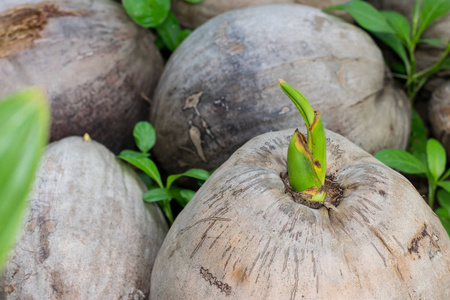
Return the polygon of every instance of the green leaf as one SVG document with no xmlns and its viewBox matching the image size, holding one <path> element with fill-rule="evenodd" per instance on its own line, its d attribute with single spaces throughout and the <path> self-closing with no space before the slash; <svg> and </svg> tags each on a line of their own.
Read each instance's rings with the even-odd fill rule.
<svg viewBox="0 0 450 300">
<path fill-rule="evenodd" d="M 423 32 L 432 22 L 448 13 L 450 10 L 450 0 L 423 0 L 422 2 L 420 18 L 419 28 L 417 33 L 420 37 Z"/>
<path fill-rule="evenodd" d="M 135 142 L 138 147 L 143 153 L 147 152 L 154 146 L 156 139 L 156 134 L 154 128 L 149 122 L 141 121 L 136 124 L 133 131 Z"/>
<path fill-rule="evenodd" d="M 143 196 L 143 200 L 146 202 L 155 202 L 172 198 L 169 192 L 169 191 L 164 188 L 153 188 L 155 189 L 151 189 L 144 194 Z"/>
<path fill-rule="evenodd" d="M 450 57 L 448 58 L 447 58 L 444 60 L 442 66 L 441 64 L 441 69 L 446 70 L 446 69 L 450 69 Z"/>
<path fill-rule="evenodd" d="M 406 69 L 409 69 L 410 62 L 409 61 L 408 56 L 404 47 L 401 41 L 396 35 L 389 33 L 374 32 L 373 34 L 387 45 L 399 56 L 406 67 Z"/>
<path fill-rule="evenodd" d="M 450 193 L 450 181 L 440 181 L 436 184 L 441 187 L 446 191 Z"/>
<path fill-rule="evenodd" d="M 191 3 L 199 3 L 203 1 L 201 0 L 185 0 L 186 2 Z"/>
<path fill-rule="evenodd" d="M 439 46 L 444 45 L 444 42 L 442 40 L 438 39 L 422 39 L 418 42 L 423 43 L 424 43 L 435 46 Z"/>
<path fill-rule="evenodd" d="M 411 154 L 403 150 L 397 149 L 385 149 L 376 153 L 375 157 L 388 166 L 402 172 L 410 174 L 422 174 L 426 172 L 425 166 L 415 157 Z"/>
<path fill-rule="evenodd" d="M 446 162 L 446 153 L 444 148 L 437 140 L 433 139 L 429 139 L 427 143 L 426 148 L 428 163 L 428 169 L 436 182 L 445 170 Z"/>
<path fill-rule="evenodd" d="M 170 51 L 174 51 L 178 45 L 178 35 L 179 35 L 181 31 L 180 27 L 176 18 L 172 12 L 170 12 L 166 19 L 165 19 L 163 23 L 156 28 L 158 34 L 164 42 L 166 46 Z"/>
<path fill-rule="evenodd" d="M 419 23 L 420 15 L 420 8 L 419 1 L 417 0 L 415 0 L 413 13 L 412 26 L 412 35 L 414 38 L 417 34 L 417 31 Z"/>
<path fill-rule="evenodd" d="M 447 232 L 450 237 L 450 214 L 449 210 L 443 208 L 439 208 L 435 211 L 439 218 L 444 228 Z"/>
<path fill-rule="evenodd" d="M 185 30 L 180 31 L 177 37 L 177 48 L 192 32 L 192 30 L 185 29 Z"/>
<path fill-rule="evenodd" d="M 408 46 L 410 43 L 410 26 L 408 20 L 404 16 L 397 12 L 393 11 L 381 11 L 381 13 L 386 19 L 395 32 L 397 37 L 402 41 L 405 46 Z"/>
<path fill-rule="evenodd" d="M 179 204 L 181 207 L 185 207 L 190 200 L 191 200 L 195 193 L 195 191 L 187 189 L 184 189 L 176 187 L 172 187 L 169 191 L 172 198 L 176 200 Z"/>
<path fill-rule="evenodd" d="M 143 157 L 135 157 L 123 156 L 119 155 L 118 157 L 127 162 L 133 165 L 138 168 L 144 172 L 157 183 L 159 187 L 163 187 L 163 186 L 160 174 L 155 164 L 151 159 Z"/>
<path fill-rule="evenodd" d="M 421 161 L 424 166 L 428 165 L 427 164 L 426 146 L 427 142 L 427 136 L 426 129 L 423 122 L 421 118 L 414 108 L 412 112 L 411 127 L 411 133 L 409 141 L 409 151 L 417 158 Z"/>
<path fill-rule="evenodd" d="M 191 169 L 181 174 L 172 175 L 168 176 L 167 181 L 166 187 L 169 189 L 174 181 L 179 178 L 183 176 L 189 177 L 201 180 L 207 180 L 211 174 L 207 171 L 202 169 Z"/>
<path fill-rule="evenodd" d="M 348 12 L 355 20 L 360 26 L 369 31 L 373 32 L 384 33 L 388 33 L 395 34 L 394 30 L 388 23 L 384 15 L 379 12 L 378 10 L 368 3 L 358 0 L 353 0 L 341 5 L 333 6 L 325 8 L 324 10 L 344 10 Z"/>
<path fill-rule="evenodd" d="M 12 95 L 0 102 L 0 202 L 0 269 L 7 256 L 8 251 L 15 241 L 17 231 L 22 223 L 24 211 L 26 207 L 26 199 L 32 185 L 41 155 L 47 142 L 50 122 L 50 114 L 46 96 L 42 91 L 36 88 L 31 88 Z"/>
<path fill-rule="evenodd" d="M 157 26 L 163 22 L 166 18 L 169 12 L 170 8 L 170 0 L 122 0 L 123 4 L 126 11 L 131 18 L 138 24 L 144 27 L 149 27 L 153 28 Z"/>
<path fill-rule="evenodd" d="M 299 111 L 303 118 L 307 127 L 310 127 L 314 120 L 315 113 L 310 104 L 304 95 L 292 86 L 280 78 L 279 83 L 280 87 L 283 91 L 291 100 Z"/>
<path fill-rule="evenodd" d="M 450 192 L 447 190 L 439 190 L 437 193 L 437 198 L 440 205 L 442 207 L 448 210 L 450 210 Z"/>
<path fill-rule="evenodd" d="M 150 153 L 136 152 L 138 151 L 130 150 L 122 150 L 119 155 L 119 156 L 124 157 L 133 157 L 137 158 L 146 157 L 150 157 Z"/>
</svg>

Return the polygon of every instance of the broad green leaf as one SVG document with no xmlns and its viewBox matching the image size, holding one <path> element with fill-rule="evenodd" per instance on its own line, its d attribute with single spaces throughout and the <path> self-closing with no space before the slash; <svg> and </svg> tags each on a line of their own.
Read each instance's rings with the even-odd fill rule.
<svg viewBox="0 0 450 300">
<path fill-rule="evenodd" d="M 154 128 L 149 122 L 141 121 L 136 124 L 133 131 L 135 142 L 139 149 L 144 153 L 148 152 L 154 145 L 156 140 L 156 134 Z"/>
<path fill-rule="evenodd" d="M 170 8 L 170 0 L 123 0 L 122 2 L 125 9 L 129 16 L 138 24 L 144 27 L 149 27 L 153 28 L 157 26 L 163 22 L 166 18 L 169 12 Z"/>
<path fill-rule="evenodd" d="M 412 112 L 411 127 L 411 133 L 409 141 L 409 151 L 417 158 L 421 161 L 424 166 L 428 165 L 427 164 L 426 146 L 427 142 L 427 136 L 426 129 L 423 122 L 421 118 L 414 108 Z"/>
<path fill-rule="evenodd" d="M 450 193 L 450 181 L 440 181 L 436 184 L 441 187 L 446 191 Z"/>
<path fill-rule="evenodd" d="M 435 46 L 439 46 L 444 45 L 444 42 L 442 40 L 438 39 L 422 39 L 418 42 L 423 43 L 424 43 Z"/>
<path fill-rule="evenodd" d="M 437 198 L 440 205 L 442 207 L 448 210 L 450 210 L 450 192 L 447 190 L 438 190 L 437 194 Z"/>
<path fill-rule="evenodd" d="M 172 175 L 168 176 L 166 186 L 169 190 L 171 186 L 174 181 L 179 178 L 183 176 L 189 177 L 201 180 L 207 180 L 211 174 L 207 171 L 202 169 L 191 169 L 181 174 Z"/>
<path fill-rule="evenodd" d="M 446 153 L 444 148 L 437 140 L 433 139 L 429 139 L 426 147 L 428 164 L 428 168 L 436 182 L 445 170 L 446 162 Z"/>
<path fill-rule="evenodd" d="M 201 0 L 185 0 L 186 2 L 191 3 L 199 3 L 203 1 Z"/>
<path fill-rule="evenodd" d="M 184 189 L 176 187 L 172 187 L 169 191 L 170 191 L 171 198 L 175 199 L 180 205 L 180 206 L 185 207 L 190 200 L 191 200 L 195 193 L 195 191 L 187 189 Z"/>
<path fill-rule="evenodd" d="M 130 150 L 122 150 L 119 155 L 119 156 L 124 157 L 133 157 L 137 158 L 144 157 L 150 157 L 150 153 L 136 152 L 138 151 Z"/>
<path fill-rule="evenodd" d="M 16 234 L 21 225 L 26 204 L 26 199 L 32 185 L 41 155 L 47 142 L 50 122 L 50 114 L 46 96 L 42 91 L 36 88 L 31 88 L 12 95 L 0 102 L 0 227 L 0 269 L 7 256 L 8 251 L 15 241 Z"/>
<path fill-rule="evenodd" d="M 181 31 L 180 31 L 177 37 L 177 46 L 181 44 L 192 32 L 192 30 L 185 29 Z"/>
<path fill-rule="evenodd" d="M 421 174 L 426 172 L 425 166 L 415 157 L 411 154 L 403 150 L 397 149 L 385 149 L 376 153 L 375 157 L 388 166 L 402 172 L 410 174 Z"/>
<path fill-rule="evenodd" d="M 432 22 L 448 13 L 450 10 L 450 0 L 423 0 L 422 3 L 419 23 L 418 36 L 420 36 L 423 32 Z"/>
<path fill-rule="evenodd" d="M 170 12 L 167 17 L 162 24 L 159 25 L 156 29 L 158 34 L 164 42 L 166 46 L 170 51 L 174 51 L 178 45 L 178 35 L 180 34 L 181 30 L 177 20 L 173 13 Z"/>
<path fill-rule="evenodd" d="M 395 53 L 399 56 L 406 67 L 407 71 L 409 69 L 409 65 L 410 65 L 407 53 L 404 46 L 399 38 L 394 34 L 389 33 L 373 32 L 374 36 L 375 36 L 382 41 L 392 49 L 393 49 Z"/>
<path fill-rule="evenodd" d="M 387 21 L 394 30 L 398 38 L 402 41 L 405 46 L 408 46 L 410 43 L 410 37 L 411 33 L 410 32 L 410 26 L 408 21 L 405 16 L 404 16 L 397 12 L 393 11 L 381 11 L 381 14 L 385 17 Z"/>
<path fill-rule="evenodd" d="M 324 10 L 344 10 L 348 12 L 356 21 L 360 26 L 369 31 L 373 32 L 384 33 L 388 33 L 395 34 L 394 30 L 388 23 L 385 17 L 378 10 L 368 3 L 358 0 L 353 0 L 341 5 L 333 6 L 325 8 Z"/>
<path fill-rule="evenodd" d="M 146 202 L 155 202 L 172 198 L 169 192 L 169 191 L 164 188 L 153 188 L 155 189 L 151 189 L 144 194 L 143 199 Z"/>
<path fill-rule="evenodd" d="M 127 162 L 133 165 L 138 168 L 144 172 L 157 183 L 159 187 L 163 187 L 163 186 L 160 174 L 155 164 L 151 159 L 143 157 L 137 157 L 121 156 L 119 155 L 118 157 Z"/>
<path fill-rule="evenodd" d="M 447 232 L 450 237 L 450 212 L 448 209 L 442 208 L 438 208 L 435 212 L 439 218 L 443 226 Z"/>
</svg>

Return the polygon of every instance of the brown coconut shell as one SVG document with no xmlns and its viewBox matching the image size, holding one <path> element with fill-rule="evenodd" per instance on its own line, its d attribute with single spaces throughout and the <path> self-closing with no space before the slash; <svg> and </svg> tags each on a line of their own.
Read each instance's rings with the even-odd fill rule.
<svg viewBox="0 0 450 300">
<path fill-rule="evenodd" d="M 315 8 L 293 4 L 280 4 L 252 7 L 231 11 L 216 17 L 197 29 L 181 44 L 168 61 L 155 93 L 150 119 L 155 126 L 158 140 L 153 151 L 163 167 L 171 174 L 191 167 L 210 169 L 218 167 L 239 147 L 253 137 L 266 132 L 304 125 L 301 117 L 294 105 L 278 86 L 278 79 L 283 78 L 303 93 L 315 109 L 321 111 L 326 127 L 342 134 L 368 151 L 373 153 L 384 148 L 406 148 L 410 127 L 410 104 L 403 91 L 392 83 L 379 49 L 365 32 L 354 26 L 327 15 Z"/>
<path fill-rule="evenodd" d="M 88 142 L 79 137 L 70 137 L 49 145 L 43 158 L 29 199 L 29 211 L 24 224 L 21 235 L 0 277 L 0 299 L 142 299 L 149 294 L 150 284 L 149 280 L 156 255 L 167 232 L 167 225 L 161 212 L 156 204 L 147 205 L 141 200 L 146 187 L 131 168 L 118 160 L 113 154 L 102 145 L 92 141 Z"/>
<path fill-rule="evenodd" d="M 327 131 L 327 175 L 342 189 L 339 206 L 327 204 L 317 210 L 295 202 L 291 194 L 287 193 L 280 175 L 287 171 L 286 156 L 288 145 L 294 129 L 268 133 L 253 139 L 242 147 L 208 179 L 176 219 L 167 236 L 157 257 L 152 276 L 151 299 L 416 299 L 450 299 L 450 239 L 437 217 L 410 183 L 401 175 L 388 167 L 340 135 Z"/>
<path fill-rule="evenodd" d="M 171 9 L 177 18 L 177 19 L 182 26 L 193 29 L 203 24 L 212 18 L 231 10 L 243 8 L 256 5 L 269 4 L 274 4 L 293 3 L 306 5 L 322 9 L 330 6 L 344 4 L 347 0 L 229 0 L 225 1 L 209 0 L 203 0 L 199 3 L 190 3 L 184 0 L 171 0 Z M 349 21 L 353 20 L 350 15 L 341 11 L 336 12 L 330 12 Z"/>
<path fill-rule="evenodd" d="M 148 104 L 142 97 L 152 97 L 157 82 L 162 71 L 162 59 L 153 42 L 154 38 L 149 31 L 134 24 L 124 11 L 120 3 L 98 0 L 47 1 L 25 0 L 12 1 L 0 2 L 0 98 L 14 91 L 32 85 L 38 85 L 45 89 L 50 97 L 52 114 L 51 137 L 53 141 L 72 135 L 82 135 L 86 132 L 115 152 L 131 144 L 133 126 L 148 115 Z"/>
<path fill-rule="evenodd" d="M 429 103 L 429 116 L 430 122 L 432 126 L 433 132 L 436 137 L 443 145 L 447 153 L 450 153 L 450 81 L 448 81 L 435 90 Z"/>
</svg>

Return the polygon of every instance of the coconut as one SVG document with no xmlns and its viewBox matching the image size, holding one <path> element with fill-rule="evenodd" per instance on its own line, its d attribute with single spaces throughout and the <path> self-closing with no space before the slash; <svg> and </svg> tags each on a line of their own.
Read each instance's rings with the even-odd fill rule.
<svg viewBox="0 0 450 300">
<path fill-rule="evenodd" d="M 190 3 L 184 0 L 171 0 L 171 8 L 173 12 L 182 26 L 193 29 L 203 24 L 212 18 L 218 15 L 231 10 L 257 5 L 266 4 L 271 4 L 294 3 L 306 5 L 322 9 L 330 6 L 344 4 L 347 0 L 231 0 L 225 1 L 207 0 L 203 0 L 199 3 Z M 341 12 L 331 12 L 348 20 L 352 20 L 349 14 Z"/>
<path fill-rule="evenodd" d="M 158 141 L 153 152 L 164 168 L 170 173 L 179 172 L 192 167 L 211 169 L 218 167 L 240 146 L 253 137 L 266 132 L 302 125 L 300 115 L 294 105 L 280 90 L 277 84 L 279 78 L 283 78 L 304 94 L 314 107 L 323 114 L 325 126 L 345 136 L 372 154 L 384 148 L 406 148 L 409 136 L 411 111 L 409 101 L 401 89 L 393 85 L 389 71 L 385 71 L 385 65 L 380 51 L 368 34 L 356 27 L 326 14 L 315 8 L 293 4 L 279 4 L 250 7 L 225 13 L 209 21 L 195 31 L 181 44 L 168 61 L 155 93 L 150 119 L 155 126 Z"/>
<path fill-rule="evenodd" d="M 157 257 L 151 280 L 151 299 L 418 299 L 450 299 L 450 240 L 439 220 L 408 180 L 373 157 L 340 135 L 327 130 L 327 177 L 330 182 L 327 202 L 318 209 L 311 208 L 296 201 L 288 191 L 283 176 L 287 172 L 286 153 L 294 129 L 267 133 L 251 140 L 232 155 L 204 184 L 173 223 Z"/>
<path fill-rule="evenodd" d="M 144 204 L 142 197 L 146 187 L 130 167 L 116 159 L 114 155 L 103 146 L 93 141 L 84 141 L 79 137 L 69 137 L 49 145 L 42 160 L 33 189 L 29 197 L 29 210 L 19 239 L 0 277 L 0 299 L 143 299 L 148 296 L 150 287 L 149 280 L 156 255 L 167 232 L 167 224 L 157 204 Z"/>
<path fill-rule="evenodd" d="M 153 42 L 154 38 L 148 30 L 140 28 L 131 21 L 120 4 L 112 1 L 90 0 L 67 1 L 8 0 L 0 2 L 0 97 L 22 88 L 32 85 L 39 85 L 49 93 L 52 112 L 51 139 L 54 141 L 70 135 L 81 135 L 87 132 L 94 138 L 116 152 L 132 142 L 132 134 L 133 126 L 148 115 L 148 103 L 141 98 L 151 97 L 162 70 L 162 59 Z"/>
<path fill-rule="evenodd" d="M 438 138 L 445 148 L 447 153 L 450 153 L 450 81 L 448 81 L 439 87 L 432 95 L 431 101 L 429 103 L 429 117 L 432 127 L 434 135 Z"/>
</svg>

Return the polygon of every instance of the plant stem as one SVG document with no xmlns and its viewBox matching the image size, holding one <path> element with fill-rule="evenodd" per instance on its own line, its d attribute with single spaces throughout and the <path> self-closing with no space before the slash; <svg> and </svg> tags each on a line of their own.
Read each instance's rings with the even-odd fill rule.
<svg viewBox="0 0 450 300">
<path fill-rule="evenodd" d="M 434 182 L 434 180 L 430 178 L 428 178 L 428 203 L 431 209 L 433 209 L 434 203 L 435 191 L 437 187 L 436 182 Z"/>
</svg>

